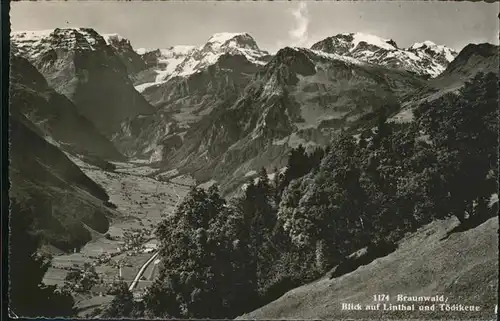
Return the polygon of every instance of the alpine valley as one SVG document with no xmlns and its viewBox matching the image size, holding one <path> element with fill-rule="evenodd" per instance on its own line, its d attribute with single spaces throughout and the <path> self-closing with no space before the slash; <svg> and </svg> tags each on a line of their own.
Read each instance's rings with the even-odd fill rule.
<svg viewBox="0 0 500 321">
<path fill-rule="evenodd" d="M 100 34 L 89 28 L 12 32 L 10 39 L 10 172 L 13 234 L 30 228 L 31 249 L 11 243 L 12 251 L 28 251 L 52 255 L 51 263 L 43 266 L 33 292 L 46 299 L 49 290 L 71 303 L 67 310 L 43 302 L 35 307 L 22 298 L 23 275 L 33 274 L 34 263 L 25 264 L 26 257 L 12 258 L 23 265 L 12 278 L 13 311 L 23 316 L 218 318 L 346 318 L 339 297 L 367 304 L 374 293 L 417 291 L 416 278 L 427 295 L 448 293 L 450 297 L 478 298 L 485 308 L 466 317 L 492 317 L 498 264 L 493 258 L 498 244 L 492 241 L 497 224 L 498 71 L 499 47 L 488 43 L 469 44 L 460 51 L 423 39 L 404 49 L 393 40 L 362 33 L 341 33 L 318 41 L 309 48 L 285 47 L 272 54 L 262 49 L 249 33 L 220 33 L 210 36 L 202 46 L 180 45 L 164 48 L 134 48 L 129 40 L 117 34 Z M 435 284 L 418 257 L 423 257 L 439 276 Z M 455 250 L 462 253 L 436 264 Z M 391 281 L 355 284 L 389 277 Z M 434 311 L 433 318 L 442 317 L 446 311 Z"/>
</svg>

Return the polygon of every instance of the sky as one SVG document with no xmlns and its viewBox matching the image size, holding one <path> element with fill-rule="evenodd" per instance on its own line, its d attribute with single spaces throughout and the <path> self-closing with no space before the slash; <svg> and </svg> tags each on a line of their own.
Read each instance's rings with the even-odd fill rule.
<svg viewBox="0 0 500 321">
<path fill-rule="evenodd" d="M 165 48 L 175 45 L 203 45 L 212 34 L 222 32 L 248 32 L 256 41 L 260 48 L 273 52 L 285 46 L 299 46 L 308 47 L 324 38 L 345 32 L 361 32 L 395 40 L 399 47 L 408 47 L 414 43 L 428 40 L 460 50 L 469 43 L 489 42 L 499 44 L 499 3 L 396 1 L 364 1 L 360 2 L 344 1 L 335 2 L 325 1 L 271 1 L 158 1 L 136 2 L 98 1 L 11 2 L 11 31 L 51 29 L 70 27 L 90 27 L 101 33 L 116 33 L 130 40 L 134 48 Z"/>
</svg>

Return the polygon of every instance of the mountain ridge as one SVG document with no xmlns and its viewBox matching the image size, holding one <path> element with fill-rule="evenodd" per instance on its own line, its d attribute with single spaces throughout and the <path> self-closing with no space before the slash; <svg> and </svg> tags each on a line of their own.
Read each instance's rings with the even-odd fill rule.
<svg viewBox="0 0 500 321">
<path fill-rule="evenodd" d="M 395 42 L 391 39 L 385 39 L 372 35 L 361 33 L 344 33 L 329 37 L 312 45 L 311 49 L 323 51 L 330 53 L 335 53 L 358 59 L 370 63 L 382 65 L 394 68 L 399 68 L 414 72 L 420 75 L 424 75 L 432 77 L 437 77 L 455 57 L 457 53 L 452 49 L 445 46 L 437 45 L 430 41 L 418 42 L 407 48 L 399 48 Z"/>
<path fill-rule="evenodd" d="M 47 80 L 50 86 L 54 88 L 57 92 L 69 98 L 77 107 L 79 112 L 95 124 L 100 132 L 109 137 L 119 129 L 121 122 L 128 118 L 143 114 L 153 113 L 154 109 L 134 88 L 127 72 L 127 67 L 122 63 L 123 59 L 113 47 L 107 44 L 104 38 L 91 28 L 71 28 L 63 29 L 57 28 L 51 31 L 13 33 L 11 37 L 15 53 L 29 60 Z M 107 92 L 101 96 L 100 92 Z"/>
<path fill-rule="evenodd" d="M 11 55 L 10 62 L 10 110 L 15 109 L 23 114 L 35 124 L 45 135 L 58 142 L 62 148 L 70 152 L 88 156 L 95 156 L 111 160 L 124 160 L 123 156 L 118 151 L 111 141 L 101 134 L 89 120 L 79 113 L 75 105 L 63 95 L 56 93 L 48 84 L 44 77 L 26 59 Z"/>
<path fill-rule="evenodd" d="M 348 59 L 338 59 L 316 53 L 308 49 L 283 48 L 269 62 L 255 73 L 252 80 L 232 102 L 228 101 L 211 111 L 199 125 L 193 124 L 185 137 L 192 137 L 192 146 L 183 146 L 173 154 L 173 159 L 167 156 L 166 163 L 175 164 L 182 159 L 181 163 L 194 162 L 189 168 L 198 172 L 203 168 L 212 174 L 216 180 L 225 177 L 223 187 L 233 178 L 232 170 L 238 172 L 242 180 L 247 172 L 263 166 L 276 166 L 281 167 L 289 147 L 279 142 L 285 138 L 309 144 L 313 147 L 319 143 L 324 146 L 345 124 L 355 121 L 366 113 L 372 113 L 381 107 L 384 100 L 396 102 L 399 90 L 423 85 L 423 80 L 409 73 L 394 70 L 387 73 L 385 68 L 363 64 L 354 64 Z M 321 126 L 317 122 L 319 115 L 327 112 L 332 115 L 321 120 Z M 275 160 L 269 165 L 269 158 Z M 291 143 L 295 147 L 299 143 Z"/>
</svg>

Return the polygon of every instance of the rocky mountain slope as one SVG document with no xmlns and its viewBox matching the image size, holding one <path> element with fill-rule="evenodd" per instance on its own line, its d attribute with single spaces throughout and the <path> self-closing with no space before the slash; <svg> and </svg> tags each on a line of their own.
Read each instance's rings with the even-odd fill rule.
<svg viewBox="0 0 500 321">
<path fill-rule="evenodd" d="M 243 176 L 256 166 L 280 164 L 290 147 L 302 143 L 310 146 L 323 145 L 328 142 L 332 135 L 347 123 L 355 122 L 367 114 L 372 114 L 383 105 L 398 106 L 405 94 L 424 86 L 425 79 L 414 72 L 387 67 L 385 63 L 354 58 L 344 53 L 330 53 L 327 48 L 306 49 L 300 48 L 284 48 L 273 57 L 260 49 L 253 38 L 246 33 L 212 35 L 206 44 L 198 48 L 182 47 L 153 51 L 139 50 L 155 71 L 147 77 L 155 76 L 155 80 L 135 85 L 150 103 L 159 109 L 154 116 L 139 116 L 127 122 L 118 136 L 119 143 L 127 151 L 129 156 L 148 157 L 154 162 L 160 161 L 171 164 L 162 170 L 178 168 L 182 171 L 192 171 L 210 174 L 225 152 L 232 146 L 240 155 L 225 156 L 229 162 L 219 166 L 225 170 L 215 171 L 217 177 L 227 176 L 233 168 L 228 163 L 240 165 L 257 156 L 261 160 L 253 160 L 241 168 L 238 175 Z M 268 114 L 267 128 L 275 128 L 264 134 L 264 114 Z M 246 117 L 251 114 L 261 120 Z"/>
<path fill-rule="evenodd" d="M 327 144 L 333 135 L 344 127 L 375 114 L 381 108 L 397 109 L 400 99 L 407 93 L 423 86 L 426 80 L 405 70 L 389 69 L 346 56 L 301 48 L 284 48 L 269 60 L 269 56 L 259 50 L 254 40 L 246 34 L 238 34 L 232 38 L 215 35 L 200 49 L 184 59 L 166 80 L 143 89 L 142 93 L 152 104 L 158 107 L 165 119 L 175 119 L 168 126 L 158 117 L 140 117 L 128 123 L 127 132 L 138 132 L 141 127 L 141 144 L 155 155 L 154 159 L 168 165 L 163 170 L 179 169 L 188 172 L 195 172 L 200 180 L 214 179 L 226 185 L 237 176 L 240 183 L 246 173 L 262 166 L 281 166 L 288 151 L 300 143 L 313 147 Z"/>
<path fill-rule="evenodd" d="M 430 82 L 431 86 L 439 88 L 461 86 L 467 80 L 471 78 L 479 72 L 498 72 L 499 52 L 499 46 L 494 45 L 487 43 L 483 43 L 479 44 L 470 44 L 463 48 L 457 56 L 448 66 L 444 72 Z"/>
<path fill-rule="evenodd" d="M 154 112 L 152 106 L 134 89 L 127 72 L 127 66 L 122 63 L 123 59 L 112 46 L 108 45 L 103 37 L 91 28 L 81 28 L 77 29 L 59 29 L 43 31 L 23 32 L 15 32 L 11 36 L 13 51 L 29 60 L 43 75 L 51 87 L 71 100 L 76 106 L 79 112 L 93 123 L 101 132 L 109 137 L 119 129 L 122 121 L 130 117 Z"/>
<path fill-rule="evenodd" d="M 180 168 L 196 173 L 202 181 L 207 180 L 216 181 L 229 190 L 233 189 L 247 179 L 249 173 L 258 171 L 259 166 L 265 166 L 270 170 L 275 166 L 279 168 L 284 165 L 283 160 L 289 149 L 300 144 L 310 149 L 327 144 L 340 130 L 371 126 L 378 113 L 384 108 L 392 121 L 411 121 L 411 110 L 423 102 L 436 99 L 451 90 L 457 89 L 479 72 L 498 72 L 498 46 L 487 44 L 470 45 L 463 49 L 450 65 L 445 62 L 454 54 L 442 46 L 433 47 L 434 52 L 441 52 L 441 60 L 435 59 L 448 67 L 441 75 L 427 81 L 411 72 L 365 61 L 342 54 L 327 53 L 322 51 L 299 48 L 286 48 L 279 51 L 268 64 L 260 67 L 238 98 L 232 101 L 226 100 L 184 134 L 185 143 L 172 154 L 164 154 L 169 163 L 181 164 Z M 413 50 L 432 51 L 430 43 L 412 46 Z M 210 178 L 203 173 L 210 173 Z"/>
<path fill-rule="evenodd" d="M 332 137 L 345 128 L 374 117 L 381 109 L 397 110 L 400 97 L 406 92 L 423 86 L 421 80 L 405 72 L 391 71 L 375 66 L 371 66 L 305 49 L 286 48 L 279 51 L 272 60 L 245 91 L 244 95 L 227 110 L 221 111 L 222 116 L 217 117 L 213 125 L 200 136 L 202 146 L 210 146 L 207 150 L 208 159 L 213 160 L 215 178 L 238 177 L 243 178 L 247 172 L 257 169 L 262 166 L 282 166 L 289 150 L 301 144 L 309 149 L 328 144 Z M 223 140 L 224 144 L 218 144 L 217 140 Z"/>
<path fill-rule="evenodd" d="M 117 34 L 103 34 L 102 36 L 108 45 L 112 47 L 120 60 L 125 66 L 129 75 L 134 75 L 146 69 L 147 65 L 145 61 L 133 48 L 129 40 L 124 38 Z"/>
<path fill-rule="evenodd" d="M 192 126 L 208 116 L 217 106 L 226 105 L 234 102 L 253 79 L 253 75 L 262 68 L 265 60 L 268 56 L 266 52 L 259 50 L 253 39 L 246 34 L 230 34 L 230 36 L 215 35 L 209 39 L 206 45 L 198 49 L 178 48 L 180 54 L 167 58 L 163 57 L 157 65 L 167 69 L 157 70 L 156 81 L 136 86 L 148 101 L 158 108 L 156 115 L 147 117 L 141 116 L 131 120 L 122 128 L 121 138 L 120 142 L 132 156 L 146 155 L 154 160 L 162 160 L 164 152 L 171 152 L 180 147 L 183 141 L 183 137 Z"/>
<path fill-rule="evenodd" d="M 25 205 L 36 209 L 41 215 L 35 218 L 36 224 L 35 230 L 41 232 L 46 243 L 65 251 L 80 247 L 90 240 L 92 231 L 103 233 L 107 231 L 109 224 L 108 218 L 114 216 L 114 211 L 106 206 L 109 198 L 104 189 L 89 178 L 56 146 L 44 139 L 44 133 L 16 108 L 12 108 L 10 118 L 10 159 L 9 178 L 11 183 L 10 196 L 16 199 Z"/>
<path fill-rule="evenodd" d="M 391 39 L 383 39 L 376 36 L 360 33 L 344 33 L 329 37 L 312 45 L 312 49 L 354 58 L 363 61 L 378 65 L 411 71 L 417 74 L 431 77 L 435 77 L 445 70 L 448 64 L 454 59 L 457 54 L 453 49 L 427 41 L 420 43 L 416 43 L 408 48 L 399 48 L 397 44 Z"/>
<path fill-rule="evenodd" d="M 93 156 L 113 160 L 125 159 L 117 150 L 110 140 L 100 133 L 90 121 L 80 114 L 76 107 L 69 99 L 50 88 L 45 79 L 26 59 L 12 55 L 10 62 L 10 110 L 22 113 L 26 117 L 42 132 L 44 137 L 58 143 L 63 150 L 89 156 Z"/>
</svg>

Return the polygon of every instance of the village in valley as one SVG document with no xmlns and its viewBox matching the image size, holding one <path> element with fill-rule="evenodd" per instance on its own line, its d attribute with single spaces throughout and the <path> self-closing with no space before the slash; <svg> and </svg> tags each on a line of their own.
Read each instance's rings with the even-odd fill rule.
<svg viewBox="0 0 500 321">
<path fill-rule="evenodd" d="M 188 177 L 177 177 L 170 180 L 164 178 L 160 181 L 153 177 L 147 177 L 153 170 L 141 164 L 115 163 L 117 169 L 110 171 L 85 163 L 80 159 L 72 157 L 73 161 L 78 164 L 87 175 L 107 188 L 111 202 L 116 207 L 117 217 L 112 220 L 109 230 L 104 235 L 93 231 L 94 239 L 80 249 L 74 249 L 72 254 L 58 255 L 53 257 L 51 266 L 45 276 L 45 283 L 66 287 L 77 296 L 76 302 L 82 316 L 90 315 L 96 306 L 111 301 L 115 293 L 117 284 L 124 282 L 128 285 L 136 300 L 140 300 L 144 291 L 153 281 L 160 259 L 156 258 L 159 244 L 155 238 L 155 228 L 160 221 L 173 212 L 194 181 Z"/>
</svg>

